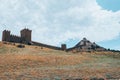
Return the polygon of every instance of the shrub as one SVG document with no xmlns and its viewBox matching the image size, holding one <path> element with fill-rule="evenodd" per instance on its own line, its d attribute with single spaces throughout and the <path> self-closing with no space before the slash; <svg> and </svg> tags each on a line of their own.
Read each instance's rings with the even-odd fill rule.
<svg viewBox="0 0 120 80">
<path fill-rule="evenodd" d="M 26 46 L 24 45 L 20 44 L 16 46 L 19 48 L 24 48 Z"/>
</svg>

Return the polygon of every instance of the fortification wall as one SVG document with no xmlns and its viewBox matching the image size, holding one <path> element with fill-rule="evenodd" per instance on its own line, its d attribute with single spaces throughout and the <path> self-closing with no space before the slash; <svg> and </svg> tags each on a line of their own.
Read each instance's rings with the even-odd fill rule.
<svg viewBox="0 0 120 80">
<path fill-rule="evenodd" d="M 62 48 L 58 47 L 45 44 L 37 42 L 32 41 L 32 43 L 33 45 L 40 46 L 52 49 L 58 50 L 62 50 Z"/>
<path fill-rule="evenodd" d="M 10 42 L 22 43 L 20 42 L 22 42 L 22 38 L 16 35 L 10 35 Z"/>
<path fill-rule="evenodd" d="M 10 31 L 6 30 L 3 31 L 3 41 L 8 41 L 8 42 L 15 42 L 15 43 L 25 43 L 25 44 L 32 43 L 32 45 L 36 45 L 36 46 L 42 46 L 42 47 L 46 47 L 46 48 L 54 49 L 54 50 L 63 50 L 66 49 L 66 46 L 64 45 L 64 46 L 62 46 L 62 48 L 61 47 L 51 46 L 51 45 L 43 44 L 43 43 L 39 43 L 39 42 L 31 41 L 31 33 L 32 31 L 28 29 L 23 29 L 23 30 L 21 30 L 21 36 L 13 35 L 13 34 L 10 34 Z M 63 48 L 63 49 L 62 49 Z"/>
</svg>

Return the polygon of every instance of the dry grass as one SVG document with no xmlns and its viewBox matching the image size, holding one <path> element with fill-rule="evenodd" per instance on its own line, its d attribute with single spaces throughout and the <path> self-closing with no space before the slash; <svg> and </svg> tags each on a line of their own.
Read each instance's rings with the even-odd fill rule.
<svg viewBox="0 0 120 80">
<path fill-rule="evenodd" d="M 76 53 L 76 54 L 53 50 L 46 48 L 41 49 L 41 47 L 33 46 L 27 46 L 26 44 L 25 48 L 17 48 L 16 45 L 18 44 L 13 45 L 9 44 L 4 44 L 0 43 L 0 79 L 7 80 L 11 79 L 16 80 L 41 80 L 39 79 L 46 80 L 50 80 L 73 79 L 81 78 L 85 79 L 89 79 L 94 77 L 103 78 L 120 78 L 120 53 L 103 52 L 85 53 Z"/>
</svg>

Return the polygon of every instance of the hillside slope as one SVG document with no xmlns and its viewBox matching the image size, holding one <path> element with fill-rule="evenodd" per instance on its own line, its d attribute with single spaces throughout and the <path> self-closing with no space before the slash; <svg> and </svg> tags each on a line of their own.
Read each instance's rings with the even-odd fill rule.
<svg viewBox="0 0 120 80">
<path fill-rule="evenodd" d="M 109 79 L 116 78 L 120 78 L 120 53 L 104 52 L 81 53 L 66 53 L 68 52 L 54 50 L 42 47 L 35 46 L 31 46 L 25 45 L 25 48 L 21 48 L 15 47 L 20 44 L 8 43 L 4 43 L 0 42 L 0 79 L 7 80 L 13 79 L 14 80 L 41 80 L 39 79 L 46 80 L 64 80 L 69 79 L 67 80 L 80 79 L 87 79 L 94 78 L 94 77 L 107 79 L 108 77 Z"/>
</svg>

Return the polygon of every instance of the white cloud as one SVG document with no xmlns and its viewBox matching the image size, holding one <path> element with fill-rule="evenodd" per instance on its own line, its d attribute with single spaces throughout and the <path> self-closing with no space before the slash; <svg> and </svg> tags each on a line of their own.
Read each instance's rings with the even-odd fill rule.
<svg viewBox="0 0 120 80">
<path fill-rule="evenodd" d="M 118 37 L 118 36 L 120 32 L 120 11 L 115 12 L 104 10 L 96 3 L 96 0 L 35 0 L 10 0 L 0 0 L 0 27 L 1 25 L 0 31 L 1 31 L 6 28 L 7 29 L 10 29 L 13 33 L 18 34 L 20 33 L 18 31 L 26 26 L 31 29 L 33 30 L 33 40 L 45 43 L 55 45 L 59 45 L 57 44 L 62 43 L 70 39 L 81 39 L 84 37 L 86 37 L 91 40 L 94 41 L 98 42 L 108 40 L 114 39 L 114 38 Z"/>
</svg>

